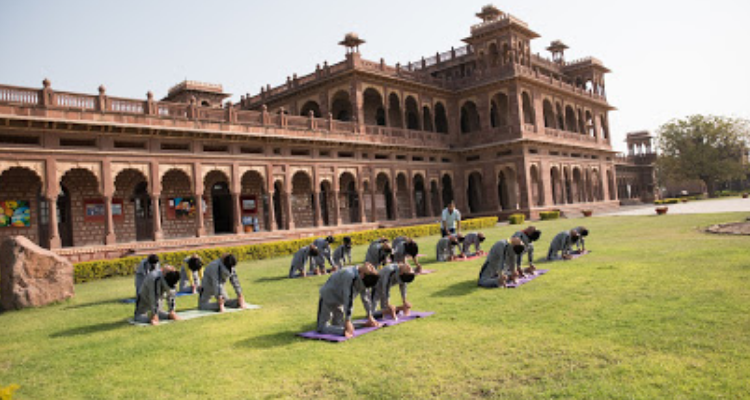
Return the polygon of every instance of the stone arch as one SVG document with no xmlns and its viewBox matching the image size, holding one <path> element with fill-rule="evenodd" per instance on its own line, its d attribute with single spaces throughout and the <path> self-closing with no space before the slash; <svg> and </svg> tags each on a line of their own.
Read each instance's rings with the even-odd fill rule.
<svg viewBox="0 0 750 400">
<path fill-rule="evenodd" d="M 412 130 L 421 130 L 420 121 L 419 108 L 417 102 L 413 96 L 407 96 L 405 102 L 406 128 Z"/>
<path fill-rule="evenodd" d="M 315 100 L 310 100 L 305 102 L 300 111 L 300 115 L 305 117 L 309 116 L 310 112 L 312 111 L 314 118 L 321 118 L 322 115 L 319 104 Z"/>
<path fill-rule="evenodd" d="M 561 174 L 560 170 L 557 166 L 553 166 L 550 170 L 550 181 L 552 192 L 553 204 L 557 205 L 565 203 L 564 196 L 564 191 L 563 186 L 561 180 Z"/>
<path fill-rule="evenodd" d="M 341 90 L 336 92 L 331 99 L 331 113 L 334 119 L 341 121 L 351 121 L 353 116 L 352 105 L 349 92 Z"/>
<path fill-rule="evenodd" d="M 578 133 L 585 135 L 586 134 L 585 123 L 583 112 L 583 110 L 579 108 L 577 111 L 578 117 L 578 122 L 579 124 L 578 129 Z"/>
<path fill-rule="evenodd" d="M 288 216 L 284 209 L 283 202 L 286 195 L 284 186 L 284 182 L 280 179 L 275 179 L 273 186 L 273 192 L 272 201 L 273 205 L 276 224 L 276 229 L 282 230 L 286 229 Z"/>
<path fill-rule="evenodd" d="M 415 209 L 417 218 L 427 217 L 427 202 L 430 201 L 425 185 L 424 177 L 420 174 L 415 174 L 413 178 L 414 202 Z"/>
<path fill-rule="evenodd" d="M 481 128 L 480 122 L 480 118 L 476 104 L 472 100 L 467 100 L 462 104 L 460 111 L 460 117 L 461 133 L 465 134 L 467 133 L 478 132 Z"/>
<path fill-rule="evenodd" d="M 365 123 L 366 125 L 381 126 L 386 126 L 385 111 L 383 102 L 383 98 L 378 90 L 371 88 L 367 88 L 363 93 L 363 104 Z"/>
<path fill-rule="evenodd" d="M 160 206 L 161 215 L 165 217 L 162 226 L 165 238 L 177 238 L 194 236 L 195 233 L 197 212 L 203 212 L 204 203 L 202 198 L 196 198 L 193 189 L 193 183 L 191 177 L 187 172 L 180 168 L 170 168 L 164 172 L 161 178 L 161 186 L 162 188 Z"/>
<path fill-rule="evenodd" d="M 453 189 L 453 181 L 452 176 L 446 173 L 442 176 L 441 180 L 443 190 L 442 195 L 443 206 L 441 209 L 448 206 L 448 204 L 456 200 L 455 199 Z"/>
<path fill-rule="evenodd" d="M 504 127 L 509 125 L 510 117 L 510 109 L 508 96 L 504 93 L 501 92 L 494 95 L 491 100 L 490 109 L 491 126 L 494 128 L 499 127 Z"/>
<path fill-rule="evenodd" d="M 220 234 L 225 234 L 234 233 L 234 205 L 231 193 L 232 182 L 229 175 L 226 172 L 216 169 L 205 171 L 204 182 L 204 196 L 206 204 L 206 211 L 204 221 L 204 227 L 207 233 Z"/>
<path fill-rule="evenodd" d="M 257 229 L 261 231 L 268 230 L 269 226 L 269 200 L 266 190 L 266 185 L 264 176 L 259 172 L 255 170 L 248 170 L 242 176 L 240 180 L 241 186 L 240 193 L 242 202 L 255 200 L 255 210 L 250 209 L 241 204 L 241 209 L 243 220 L 242 222 L 244 226 L 251 221 L 247 218 L 252 218 L 253 224 L 257 219 Z"/>
<path fill-rule="evenodd" d="M 551 102 L 546 98 L 543 103 L 543 112 L 544 116 L 545 128 L 549 128 L 554 129 L 556 128 L 556 120 L 553 107 Z"/>
<path fill-rule="evenodd" d="M 604 201 L 602 183 L 602 178 L 600 172 L 595 168 L 592 172 L 592 193 L 593 201 Z"/>
<path fill-rule="evenodd" d="M 579 167 L 574 167 L 572 171 L 572 181 L 573 199 L 572 203 L 578 203 L 583 202 L 584 197 L 583 176 L 582 172 Z"/>
<path fill-rule="evenodd" d="M 609 129 L 607 121 L 607 117 L 605 115 L 601 115 L 600 118 L 600 123 L 602 134 L 601 132 L 601 137 L 605 139 L 609 139 Z"/>
<path fill-rule="evenodd" d="M 535 165 L 531 165 L 529 169 L 532 199 L 531 200 L 533 206 L 544 206 L 544 191 L 543 180 L 540 175 L 539 168 Z"/>
<path fill-rule="evenodd" d="M 572 179 L 570 169 L 569 167 L 563 167 L 563 179 L 565 199 L 566 204 L 570 204 L 574 203 L 574 195 Z"/>
<path fill-rule="evenodd" d="M 72 168 L 63 174 L 60 183 L 62 189 L 60 193 L 62 198 L 57 199 L 60 218 L 60 235 L 63 247 L 94 245 L 102 245 L 105 234 L 105 224 L 102 217 L 98 221 L 87 221 L 87 205 L 93 202 L 101 202 L 103 199 L 98 178 L 92 171 L 84 168 Z M 74 229 L 72 228 L 86 226 L 88 229 Z"/>
<path fill-rule="evenodd" d="M 484 193 L 482 179 L 482 173 L 475 171 L 468 175 L 467 194 L 467 201 L 470 213 L 478 213 L 484 211 Z"/>
<path fill-rule="evenodd" d="M 396 219 L 394 212 L 392 200 L 393 198 L 390 177 L 385 173 L 382 172 L 377 175 L 376 182 L 376 203 L 378 220 L 392 220 Z"/>
<path fill-rule="evenodd" d="M 422 117 L 423 115 L 422 122 L 423 129 L 424 131 L 433 132 L 434 130 L 432 113 L 429 107 L 430 106 L 424 105 L 422 111 Z"/>
<path fill-rule="evenodd" d="M 12 166 L 6 169 L 0 170 L 0 221 L 0 243 L 6 238 L 13 236 L 21 235 L 44 247 L 49 247 L 49 204 L 42 199 L 43 179 L 37 172 L 29 168 L 21 166 Z"/>
<path fill-rule="evenodd" d="M 120 171 L 115 177 L 113 199 L 122 199 L 122 219 L 114 219 L 114 229 L 118 242 L 122 243 L 138 241 L 153 241 L 153 216 L 152 201 L 148 189 L 148 177 L 140 170 L 132 168 L 127 168 Z"/>
<path fill-rule="evenodd" d="M 335 216 L 335 210 L 333 202 L 333 186 L 330 180 L 324 179 L 319 182 L 319 201 L 321 213 L 321 221 L 324 226 L 330 226 L 333 224 L 333 220 Z"/>
<path fill-rule="evenodd" d="M 292 177 L 291 184 L 291 198 L 292 220 L 296 228 L 308 228 L 314 226 L 313 205 L 313 189 L 312 185 L 313 179 L 308 172 L 300 170 L 295 173 Z"/>
<path fill-rule="evenodd" d="M 500 52 L 496 43 L 494 42 L 490 44 L 488 54 L 489 52 L 489 63 L 492 68 L 496 67 L 500 65 Z"/>
<path fill-rule="evenodd" d="M 561 103 L 557 102 L 559 103 L 556 103 L 556 115 L 557 129 L 560 130 L 565 130 L 565 114 L 562 107 Z"/>
<path fill-rule="evenodd" d="M 525 90 L 522 94 L 522 106 L 524 123 L 526 124 L 535 125 L 535 117 L 531 97 Z"/>
<path fill-rule="evenodd" d="M 449 131 L 449 127 L 447 115 L 445 107 L 441 102 L 437 102 L 434 107 L 435 113 L 435 132 L 447 134 Z"/>
<path fill-rule="evenodd" d="M 388 97 L 388 116 L 390 127 L 400 128 L 404 128 L 402 114 L 401 103 L 400 99 L 397 93 L 391 92 Z"/>
<path fill-rule="evenodd" d="M 411 219 L 411 210 L 410 203 L 411 191 L 408 184 L 407 176 L 403 172 L 396 174 L 396 187 L 397 209 L 399 214 L 399 218 L 404 219 Z"/>
<path fill-rule="evenodd" d="M 439 216 L 442 210 L 440 194 L 438 181 L 435 179 L 430 180 L 430 201 L 432 202 L 432 206 L 433 216 Z"/>
<path fill-rule="evenodd" d="M 591 112 L 587 110 L 585 113 L 585 119 L 586 131 L 590 136 L 595 138 L 597 136 L 596 134 L 594 122 Z"/>
<path fill-rule="evenodd" d="M 609 187 L 608 186 L 609 192 L 609 200 L 616 200 L 616 197 L 615 182 L 613 174 L 611 170 L 607 170 L 607 179 Z"/>
<path fill-rule="evenodd" d="M 360 222 L 359 209 L 359 203 L 361 200 L 358 195 L 357 181 L 354 175 L 349 172 L 342 172 L 339 177 L 339 207 L 341 215 L 341 220 L 343 224 L 351 224 Z"/>
<path fill-rule="evenodd" d="M 501 169 L 498 173 L 497 187 L 500 206 L 502 210 L 512 210 L 517 209 L 517 181 L 515 172 L 511 167 L 506 167 Z"/>
<path fill-rule="evenodd" d="M 567 131 L 572 132 L 577 132 L 577 121 L 575 112 L 572 106 L 568 105 L 565 109 L 565 127 Z"/>
</svg>

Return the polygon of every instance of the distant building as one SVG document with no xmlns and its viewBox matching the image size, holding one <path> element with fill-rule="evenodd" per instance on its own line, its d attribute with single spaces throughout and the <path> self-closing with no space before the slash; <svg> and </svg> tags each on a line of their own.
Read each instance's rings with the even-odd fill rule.
<svg viewBox="0 0 750 400">
<path fill-rule="evenodd" d="M 605 76 L 610 71 L 596 58 L 565 60 L 566 45 L 556 40 L 549 47 L 551 60 L 531 53 L 531 41 L 540 36 L 519 19 L 488 5 L 477 15 L 482 21 L 470 29 L 465 45 L 409 63 L 389 65 L 383 60 L 372 61 L 362 58 L 359 48 L 365 41 L 349 33 L 340 44 L 346 48 L 346 59 L 333 64 L 324 63 L 305 76 L 291 75 L 280 87 L 265 86 L 256 95 L 243 95 L 237 104 L 222 104 L 228 96 L 220 85 L 186 81 L 174 86 L 160 102 L 150 92 L 145 100 L 111 97 L 102 85 L 97 96 L 57 91 L 46 79 L 42 89 L 0 86 L 0 202 L 11 202 L 5 209 L 17 217 L 11 226 L 0 226 L 0 238 L 21 234 L 74 260 L 118 256 L 128 252 L 249 242 L 393 225 L 435 221 L 445 204 L 454 199 L 465 216 L 504 216 L 519 212 L 535 217 L 541 211 L 555 209 L 577 214 L 582 209 L 606 210 L 619 207 L 614 151 L 610 142 Z M 641 174 L 636 158 L 623 165 L 628 174 Z M 632 189 L 639 193 L 653 191 L 649 185 Z"/>
</svg>

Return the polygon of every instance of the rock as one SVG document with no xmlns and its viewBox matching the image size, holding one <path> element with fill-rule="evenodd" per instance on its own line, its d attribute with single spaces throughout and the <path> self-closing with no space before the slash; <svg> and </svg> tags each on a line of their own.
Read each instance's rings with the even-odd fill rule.
<svg viewBox="0 0 750 400">
<path fill-rule="evenodd" d="M 74 296 L 74 272 L 72 264 L 62 257 L 48 250 L 42 248 L 23 236 L 14 236 L 6 239 L 0 246 L 0 307 L 4 310 L 15 310 L 31 307 L 39 307 L 70 298 Z"/>
</svg>

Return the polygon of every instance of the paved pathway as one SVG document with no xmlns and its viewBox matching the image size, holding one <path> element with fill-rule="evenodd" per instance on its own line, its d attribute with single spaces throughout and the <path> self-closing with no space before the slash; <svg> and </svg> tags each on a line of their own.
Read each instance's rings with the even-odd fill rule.
<svg viewBox="0 0 750 400">
<path fill-rule="evenodd" d="M 699 214 L 714 213 L 737 212 L 750 212 L 750 199 L 733 198 L 723 199 L 696 201 L 685 203 L 666 205 L 669 209 L 668 214 Z M 650 205 L 624 206 L 617 212 L 606 214 L 601 214 L 598 216 L 627 216 L 654 215 L 656 206 L 652 204 Z"/>
</svg>

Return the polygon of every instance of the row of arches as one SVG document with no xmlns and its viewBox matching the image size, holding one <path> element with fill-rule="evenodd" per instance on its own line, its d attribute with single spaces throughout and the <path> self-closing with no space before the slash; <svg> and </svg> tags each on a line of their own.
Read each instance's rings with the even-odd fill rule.
<svg viewBox="0 0 750 400">
<path fill-rule="evenodd" d="M 543 108 L 545 128 L 563 130 L 575 133 L 585 134 L 592 137 L 609 138 L 606 118 L 603 114 L 598 116 L 598 126 L 595 122 L 591 111 L 587 110 L 585 112 L 580 108 L 576 111 L 571 105 L 567 105 L 564 109 L 561 103 L 557 102 L 554 107 L 549 99 L 543 100 Z M 597 125 L 599 129 L 597 133 Z"/>
<path fill-rule="evenodd" d="M 386 126 L 396 128 L 443 133 L 448 134 L 448 119 L 445 105 L 438 101 L 433 106 L 425 105 L 420 106 L 414 96 L 406 96 L 403 103 L 397 93 L 390 93 L 385 100 L 380 92 L 372 88 L 367 88 L 363 93 L 364 124 L 374 126 Z M 334 119 L 341 121 L 352 121 L 354 114 L 352 103 L 349 92 L 344 90 L 339 90 L 331 98 L 331 107 L 330 111 Z M 300 109 L 300 115 L 307 116 L 311 113 L 316 117 L 322 117 L 321 107 L 318 102 L 313 100 L 307 100 Z"/>
</svg>

